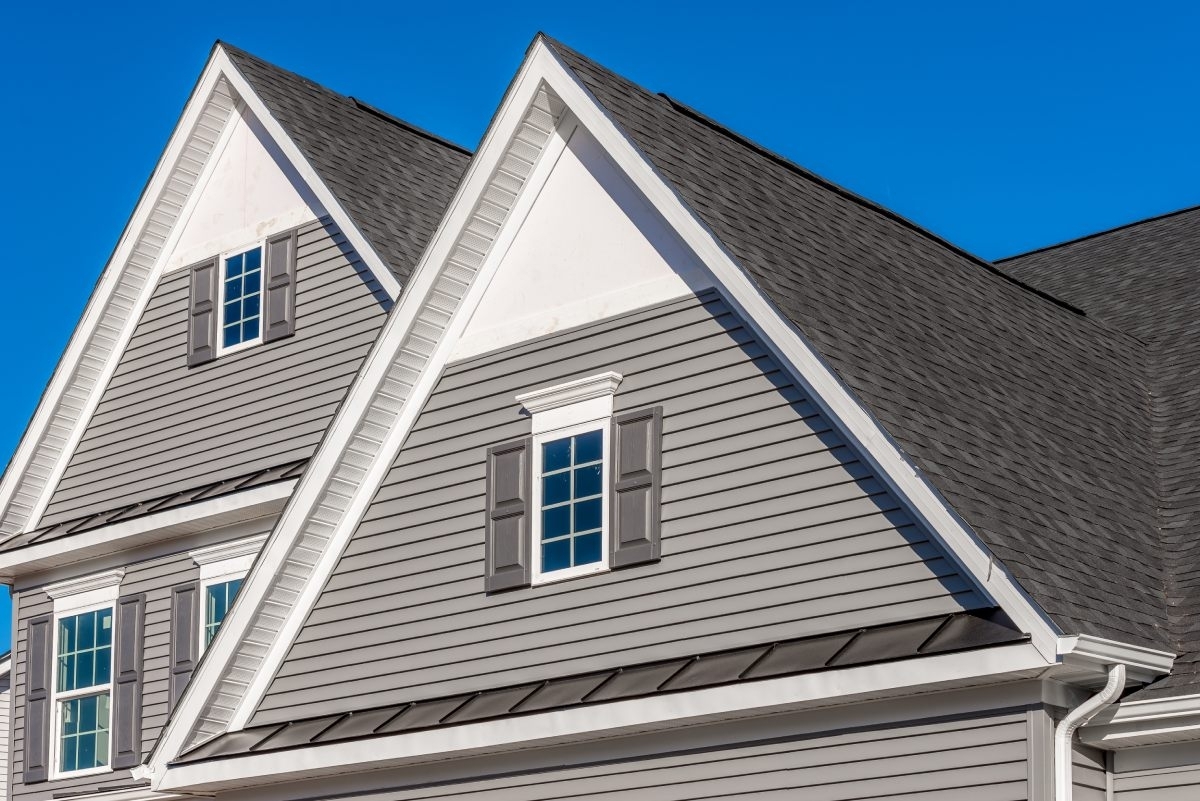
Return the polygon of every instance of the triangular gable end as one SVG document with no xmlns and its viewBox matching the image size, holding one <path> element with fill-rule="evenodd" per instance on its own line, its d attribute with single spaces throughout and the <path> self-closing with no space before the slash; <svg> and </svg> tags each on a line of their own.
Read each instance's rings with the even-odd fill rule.
<svg viewBox="0 0 1200 801">
<path fill-rule="evenodd" d="M 566 144 L 558 125 L 568 116 L 582 125 L 715 280 L 738 315 L 865 457 L 894 494 L 907 500 L 920 520 L 989 600 L 1004 608 L 1050 663 L 1056 659 L 1056 631 L 910 465 L 887 436 L 795 330 L 764 297 L 540 36 L 534 43 L 440 227 L 323 444 L 244 587 L 244 602 L 234 608 L 150 760 L 155 789 L 167 789 L 166 765 L 180 753 L 223 732 L 243 728 L 258 705 L 380 483 L 394 461 L 426 398 L 457 347 L 473 347 L 463 335 L 498 265 L 518 231 L 509 222 L 523 217 Z"/>
<path fill-rule="evenodd" d="M 193 213 L 200 189 L 208 181 L 217 155 L 234 133 L 242 104 L 306 185 L 310 195 L 305 202 L 330 216 L 391 299 L 398 298 L 401 289 L 395 278 L 248 83 L 218 43 L 211 56 L 48 385 L 0 485 L 0 539 L 5 540 L 36 527 L 165 268 L 170 254 L 177 251 L 184 221 Z"/>
</svg>

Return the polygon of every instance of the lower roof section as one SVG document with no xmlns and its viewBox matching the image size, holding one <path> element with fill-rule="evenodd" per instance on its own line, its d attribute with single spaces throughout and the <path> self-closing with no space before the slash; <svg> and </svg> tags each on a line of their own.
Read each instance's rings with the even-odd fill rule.
<svg viewBox="0 0 1200 801">
<path fill-rule="evenodd" d="M 249 728 L 223 734 L 182 755 L 174 764 L 185 764 L 369 738 L 487 720 L 780 677 L 831 669 L 853 667 L 920 656 L 945 654 L 1020 642 L 1028 639 L 998 607 L 909 621 L 636 665 L 515 686 Z"/>
</svg>

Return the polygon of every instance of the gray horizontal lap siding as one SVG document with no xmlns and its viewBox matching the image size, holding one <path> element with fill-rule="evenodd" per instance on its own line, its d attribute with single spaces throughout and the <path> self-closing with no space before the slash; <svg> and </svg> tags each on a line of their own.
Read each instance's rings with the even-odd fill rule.
<svg viewBox="0 0 1200 801">
<path fill-rule="evenodd" d="M 1194 801 L 1200 797 L 1200 756 L 1195 765 L 1144 771 L 1128 774 L 1115 774 L 1113 778 L 1114 792 L 1113 797 L 1114 801 Z"/>
<path fill-rule="evenodd" d="M 145 618 L 145 642 L 142 691 L 142 754 L 149 753 L 168 717 L 171 590 L 174 586 L 199 579 L 198 568 L 186 552 L 128 565 L 120 587 L 121 595 L 144 593 L 146 597 Z M 88 777 L 48 781 L 27 786 L 22 781 L 27 625 L 30 618 L 53 612 L 53 601 L 38 588 L 15 593 L 16 627 L 14 632 L 13 689 L 13 734 L 11 754 L 13 785 L 12 800 L 45 801 L 56 794 L 126 783 L 131 779 L 127 769 Z"/>
<path fill-rule="evenodd" d="M 311 456 L 385 317 L 376 286 L 336 228 L 316 222 L 303 226 L 298 242 L 296 336 L 221 357 L 209 364 L 189 369 L 186 363 L 189 270 L 173 271 L 162 278 L 48 507 L 43 523 L 48 524 L 135 502 Z"/>
<path fill-rule="evenodd" d="M 485 798 L 489 801 L 534 801 L 604 799 L 628 801 L 683 801 L 687 799 L 753 798 L 757 801 L 863 801 L 876 798 L 892 801 L 1022 801 L 1027 798 L 1028 767 L 1025 719 L 1020 714 L 882 727 L 853 732 L 813 735 L 671 753 L 669 738 L 662 753 L 636 759 L 477 778 L 357 795 L 358 801 L 419 801 L 423 799 Z"/>
<path fill-rule="evenodd" d="M 1077 801 L 1105 801 L 1108 797 L 1106 759 L 1103 751 L 1076 743 L 1073 749 L 1073 798 Z"/>
<path fill-rule="evenodd" d="M 452 365 L 446 370 L 254 717 L 263 723 L 439 696 L 658 659 L 960 610 L 983 605 L 982 599 L 902 510 L 720 300 L 710 295 L 688 298 Z M 530 422 L 513 399 L 517 393 L 612 369 L 625 375 L 615 400 L 618 411 L 664 406 L 662 562 L 490 597 L 483 592 L 484 459 L 487 446 L 530 434 Z"/>
</svg>

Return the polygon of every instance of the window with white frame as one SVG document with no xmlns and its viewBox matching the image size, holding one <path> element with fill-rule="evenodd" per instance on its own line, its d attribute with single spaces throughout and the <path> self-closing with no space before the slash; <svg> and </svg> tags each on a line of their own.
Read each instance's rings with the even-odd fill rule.
<svg viewBox="0 0 1200 801">
<path fill-rule="evenodd" d="M 223 256 L 221 266 L 221 288 L 220 345 L 223 352 L 260 342 L 262 338 L 262 246 L 257 247 Z"/>
<path fill-rule="evenodd" d="M 54 601 L 53 654 L 51 683 L 52 735 L 52 776 L 56 778 L 110 771 L 113 681 L 113 656 L 115 637 L 115 608 L 123 571 L 118 570 L 48 586 L 44 590 Z"/>
<path fill-rule="evenodd" d="M 245 578 L 266 538 L 264 534 L 220 544 L 193 551 L 189 554 L 200 569 L 200 591 L 202 614 L 199 628 L 200 652 L 206 650 L 213 640 L 231 608 Z"/>
<path fill-rule="evenodd" d="M 608 570 L 610 484 L 609 441 L 614 395 L 622 376 L 610 372 L 517 396 L 517 400 L 531 413 L 533 434 L 532 451 L 532 582 L 538 584 Z"/>
</svg>

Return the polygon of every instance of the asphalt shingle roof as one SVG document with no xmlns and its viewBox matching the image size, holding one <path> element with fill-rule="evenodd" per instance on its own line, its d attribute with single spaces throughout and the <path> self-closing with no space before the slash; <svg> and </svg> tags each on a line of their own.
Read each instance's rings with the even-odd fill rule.
<svg viewBox="0 0 1200 801">
<path fill-rule="evenodd" d="M 1170 643 L 1163 602 L 1163 568 L 1155 523 L 1155 486 L 1145 354 L 1136 338 L 1042 296 L 929 233 L 747 141 L 673 101 L 647 91 L 559 43 L 546 41 L 783 313 L 799 328 L 954 508 L 1064 630 L 1169 649 Z"/>
<path fill-rule="evenodd" d="M 433 234 L 470 159 L 470 152 L 391 116 L 353 98 L 346 97 L 222 42 L 221 46 L 270 111 L 403 286 Z"/>
<path fill-rule="evenodd" d="M 1001 261 L 1002 266 L 1015 275 L 1086 309 L 1087 313 L 1137 337 L 1145 346 L 1151 396 L 1151 432 L 1157 475 L 1157 519 L 1166 571 L 1167 612 L 1175 649 L 1181 654 L 1173 674 L 1140 693 L 1140 698 L 1200 691 L 1200 281 L 1200 207 L 1195 207 Z"/>
</svg>

